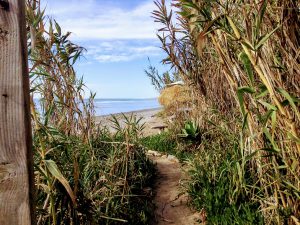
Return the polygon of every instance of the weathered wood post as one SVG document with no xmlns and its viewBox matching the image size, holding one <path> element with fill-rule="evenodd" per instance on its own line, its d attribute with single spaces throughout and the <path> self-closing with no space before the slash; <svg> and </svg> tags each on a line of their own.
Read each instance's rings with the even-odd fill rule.
<svg viewBox="0 0 300 225">
<path fill-rule="evenodd" d="M 32 164 L 31 141 L 31 128 L 29 104 L 29 80 L 27 62 L 26 30 L 25 17 L 25 0 L 0 0 L 0 225 L 29 225 L 34 224 L 33 205 L 33 179 Z"/>
</svg>

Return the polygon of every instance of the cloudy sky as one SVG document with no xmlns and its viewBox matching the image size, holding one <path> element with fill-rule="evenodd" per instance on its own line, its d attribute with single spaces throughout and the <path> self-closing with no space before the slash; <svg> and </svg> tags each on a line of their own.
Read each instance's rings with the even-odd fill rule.
<svg viewBox="0 0 300 225">
<path fill-rule="evenodd" d="M 169 68 L 163 67 L 160 62 L 164 55 L 161 49 L 159 48 L 160 44 L 156 37 L 157 24 L 154 23 L 150 13 L 156 8 L 152 0 L 49 0 L 45 0 L 48 15 L 57 20 L 63 29 L 63 31 L 72 31 L 72 40 L 88 50 L 76 68 L 79 75 L 83 75 L 87 86 L 93 91 L 97 93 L 97 98 L 150 98 L 158 95 L 151 85 L 149 80 L 144 73 L 144 69 L 148 67 L 148 56 L 152 65 L 156 66 L 162 72 Z"/>
</svg>

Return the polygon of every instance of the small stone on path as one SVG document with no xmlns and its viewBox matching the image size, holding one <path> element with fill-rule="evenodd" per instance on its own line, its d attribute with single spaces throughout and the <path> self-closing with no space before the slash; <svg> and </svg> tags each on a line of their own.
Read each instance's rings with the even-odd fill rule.
<svg viewBox="0 0 300 225">
<path fill-rule="evenodd" d="M 176 157 L 172 155 L 168 155 L 167 158 L 169 160 L 176 163 L 179 163 L 179 161 Z"/>
<path fill-rule="evenodd" d="M 148 150 L 147 153 L 147 155 L 159 157 L 163 155 L 162 154 L 156 151 L 150 150 Z"/>
</svg>

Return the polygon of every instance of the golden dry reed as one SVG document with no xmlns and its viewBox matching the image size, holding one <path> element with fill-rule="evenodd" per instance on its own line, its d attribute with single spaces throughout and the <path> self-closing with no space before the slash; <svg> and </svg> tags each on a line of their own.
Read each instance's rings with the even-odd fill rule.
<svg viewBox="0 0 300 225">
<path fill-rule="evenodd" d="M 260 194 L 253 194 L 252 199 L 260 203 L 259 211 L 263 213 L 266 224 L 282 224 L 285 217 L 288 224 L 299 224 L 300 210 L 300 114 L 299 110 L 300 82 L 300 2 L 292 0 L 276 0 L 272 1 L 240 0 L 235 1 L 227 0 L 172 0 L 172 10 L 168 10 L 164 0 L 155 1 L 157 8 L 153 13 L 156 22 L 163 25 L 157 34 L 168 57 L 163 62 L 171 65 L 200 100 L 210 107 L 217 108 L 219 112 L 230 119 L 239 116 L 242 126 L 235 124 L 230 125 L 240 133 L 240 148 L 245 156 L 250 157 L 252 168 L 259 178 L 259 182 L 246 187 L 239 187 L 250 192 L 255 189 L 260 189 Z M 199 105 L 196 110 L 199 115 L 208 112 Z M 242 181 L 236 180 L 237 184 Z"/>
</svg>

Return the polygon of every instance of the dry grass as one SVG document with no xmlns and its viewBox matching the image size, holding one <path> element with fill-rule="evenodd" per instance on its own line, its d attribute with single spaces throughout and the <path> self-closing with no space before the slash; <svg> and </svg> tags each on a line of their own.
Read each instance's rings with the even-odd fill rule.
<svg viewBox="0 0 300 225">
<path fill-rule="evenodd" d="M 142 129 L 138 119 L 134 117 L 126 117 L 126 126 L 118 131 L 116 136 L 111 135 L 106 128 L 96 126 L 94 119 L 94 109 L 93 102 L 95 95 L 91 93 L 89 99 L 84 99 L 86 89 L 82 79 L 76 76 L 74 65 L 81 56 L 84 49 L 70 41 L 70 33 L 63 33 L 58 23 L 45 15 L 39 0 L 27 0 L 27 18 L 28 46 L 31 86 L 31 109 L 33 129 L 33 144 L 35 173 L 37 224 L 111 224 L 129 223 L 134 224 L 147 224 L 152 212 L 152 206 L 148 198 L 142 190 L 148 183 L 154 173 L 152 163 L 147 159 L 144 149 L 138 145 L 139 135 Z M 114 120 L 114 125 L 118 127 L 118 121 Z"/>
<path fill-rule="evenodd" d="M 165 107 L 166 108 L 170 107 L 174 107 L 176 106 L 177 108 L 184 107 L 188 107 L 189 103 L 190 99 L 191 101 L 189 89 L 184 86 L 178 85 L 173 85 L 175 86 L 167 87 L 162 90 L 159 99 L 159 103 Z"/>
<path fill-rule="evenodd" d="M 251 196 L 259 203 L 265 218 L 266 223 L 290 224 L 299 223 L 300 212 L 299 208 L 300 192 L 300 150 L 299 127 L 300 121 L 299 104 L 300 64 L 299 54 L 300 38 L 299 27 L 300 21 L 299 2 L 291 0 L 277 1 L 230 1 L 226 0 L 216 1 L 177 0 L 173 1 L 173 12 L 168 12 L 164 1 L 156 1 L 157 10 L 153 12 L 155 20 L 163 25 L 159 35 L 163 47 L 168 56 L 163 62 L 171 64 L 198 98 L 211 108 L 215 108 L 230 121 L 240 112 L 238 117 L 241 122 L 229 125 L 241 136 L 239 146 L 245 156 L 251 157 L 251 165 L 259 178 L 259 182 L 244 188 L 247 192 L 259 188 L 263 194 Z M 174 24 L 172 17 L 178 16 L 178 24 Z M 203 114 L 201 107 L 196 109 Z"/>
</svg>

